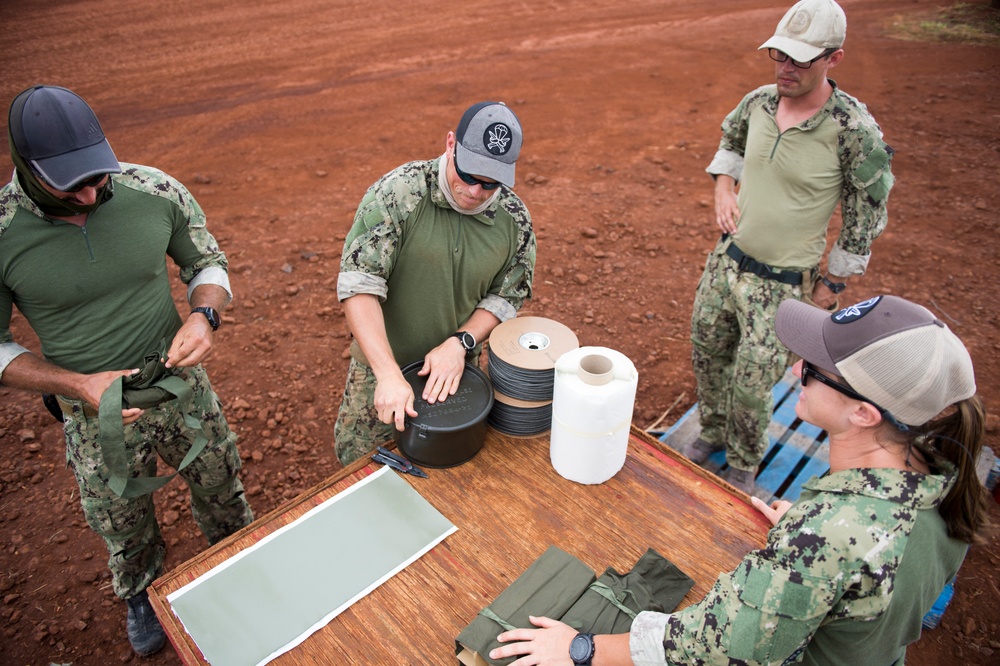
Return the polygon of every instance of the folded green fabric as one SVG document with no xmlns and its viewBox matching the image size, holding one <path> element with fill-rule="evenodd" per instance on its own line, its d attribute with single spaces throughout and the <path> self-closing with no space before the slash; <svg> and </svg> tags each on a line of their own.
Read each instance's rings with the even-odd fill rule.
<svg viewBox="0 0 1000 666">
<path fill-rule="evenodd" d="M 592 570 L 579 560 L 554 546 L 550 546 L 536 561 L 470 623 L 456 638 L 456 654 L 467 648 L 475 652 L 488 664 L 509 664 L 515 659 L 493 660 L 488 657 L 489 651 L 501 645 L 495 638 L 502 631 L 518 628 L 534 628 L 527 616 L 544 616 L 557 619 L 583 632 L 607 634 L 628 632 L 636 615 L 645 610 L 664 612 L 672 612 L 695 582 L 653 549 L 648 549 L 629 573 L 621 574 L 610 568 L 597 580 Z"/>
<path fill-rule="evenodd" d="M 529 615 L 559 618 L 572 606 L 596 579 L 596 573 L 577 558 L 552 545 L 543 554 L 466 627 L 457 637 L 456 654 L 465 646 L 476 652 L 490 664 L 509 664 L 515 659 L 491 660 L 487 657 L 490 650 L 500 646 L 496 638 L 502 631 L 520 627 L 533 627 L 528 618 Z"/>
<path fill-rule="evenodd" d="M 695 582 L 653 549 L 649 549 L 638 561 L 630 572 L 622 575 L 610 567 L 559 620 L 583 632 L 598 634 L 628 633 L 636 615 L 642 611 L 670 612 L 674 610 Z"/>
</svg>

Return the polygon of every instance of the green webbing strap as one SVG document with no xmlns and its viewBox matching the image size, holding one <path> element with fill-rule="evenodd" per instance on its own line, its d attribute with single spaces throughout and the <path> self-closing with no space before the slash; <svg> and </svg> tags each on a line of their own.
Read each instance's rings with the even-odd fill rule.
<svg viewBox="0 0 1000 666">
<path fill-rule="evenodd" d="M 497 623 L 507 631 L 513 630 L 517 628 L 501 618 L 492 611 L 489 607 L 484 607 L 478 614 L 487 618 Z"/>
<path fill-rule="evenodd" d="M 99 421 L 98 443 L 105 463 L 111 473 L 108 484 L 114 493 L 123 498 L 132 498 L 151 493 L 170 481 L 177 473 L 163 477 L 147 477 L 129 478 L 121 413 L 123 406 L 122 392 L 124 377 L 119 377 L 110 385 L 101 398 L 98 417 Z M 156 381 L 154 385 L 172 394 L 177 401 L 187 427 L 197 432 L 193 443 L 177 468 L 178 472 L 187 467 L 203 450 L 207 442 L 201 423 L 188 412 L 194 392 L 180 376 L 168 375 Z"/>
<path fill-rule="evenodd" d="M 637 613 L 620 602 L 612 589 L 601 581 L 596 581 L 588 588 L 606 599 L 633 620 L 635 620 Z M 626 589 L 622 594 L 631 594 L 634 599 L 634 594 L 630 590 Z"/>
</svg>

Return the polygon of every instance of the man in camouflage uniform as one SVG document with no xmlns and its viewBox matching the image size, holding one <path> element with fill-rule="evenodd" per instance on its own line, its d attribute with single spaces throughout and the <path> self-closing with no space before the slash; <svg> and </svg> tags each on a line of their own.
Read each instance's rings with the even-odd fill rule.
<svg viewBox="0 0 1000 666">
<path fill-rule="evenodd" d="M 761 46 L 775 62 L 776 83 L 750 92 L 724 120 L 719 150 L 707 170 L 715 180 L 715 213 L 722 237 L 708 259 L 695 296 L 691 331 L 693 366 L 697 381 L 701 436 L 682 450 L 694 462 L 701 463 L 714 451 L 725 448 L 729 467 L 725 478 L 745 492 L 753 492 L 755 472 L 769 445 L 767 430 L 773 404 L 771 392 L 788 363 L 788 353 L 774 335 L 773 320 L 779 303 L 786 298 L 806 299 L 823 308 L 834 308 L 849 276 L 865 273 L 871 244 L 887 225 L 886 199 L 894 181 L 890 169 L 892 150 L 883 140 L 879 127 L 861 102 L 840 90 L 826 74 L 842 60 L 847 18 L 834 0 L 802 0 L 785 13 L 774 36 Z M 827 226 L 839 200 L 843 222 L 838 240 L 827 257 L 827 275 L 820 276 L 819 265 L 825 251 Z"/>
<path fill-rule="evenodd" d="M 150 494 L 111 490 L 117 474 L 138 482 L 156 476 L 157 456 L 177 469 L 191 488 L 192 514 L 211 544 L 249 524 L 253 518 L 237 476 L 241 463 L 232 433 L 200 362 L 210 354 L 220 311 L 231 301 L 226 258 L 207 229 L 203 211 L 182 184 L 157 169 L 118 163 L 90 106 L 70 90 L 53 86 L 34 86 L 14 98 L 8 117 L 8 137 L 16 173 L 0 193 L 0 380 L 4 385 L 55 394 L 62 412 L 69 464 L 79 485 L 82 507 L 89 525 L 106 541 L 115 594 L 127 601 L 127 632 L 134 650 L 142 656 L 158 651 L 166 639 L 149 603 L 146 588 L 161 573 L 165 551 Z M 102 395 L 124 377 L 133 374 L 148 354 L 162 348 L 167 348 L 166 365 L 194 394 L 183 405 L 173 399 L 144 410 L 113 405 L 110 411 L 99 411 Z M 15 303 L 41 341 L 42 359 L 14 342 L 9 329 Z M 170 292 L 166 255 L 178 264 L 192 310 L 182 321 Z M 123 427 L 115 448 L 103 449 L 101 413 L 115 421 L 120 408 Z M 207 442 L 198 457 L 182 466 L 186 454 L 207 438 Z"/>
<path fill-rule="evenodd" d="M 354 338 L 345 391 L 335 427 L 336 452 L 341 462 L 346 465 L 403 430 L 406 416 L 415 417 L 413 392 L 401 368 L 422 360 L 420 375 L 428 377 L 422 398 L 432 404 L 456 393 L 467 357 L 475 364 L 483 342 L 499 323 L 514 317 L 531 292 L 536 246 L 529 213 L 520 198 L 512 192 L 516 162 L 522 145 L 521 125 L 513 112 L 502 103 L 480 102 L 466 110 L 456 130 L 447 134 L 444 154 L 437 159 L 406 163 L 379 179 L 362 198 L 344 248 L 337 292 Z"/>
</svg>

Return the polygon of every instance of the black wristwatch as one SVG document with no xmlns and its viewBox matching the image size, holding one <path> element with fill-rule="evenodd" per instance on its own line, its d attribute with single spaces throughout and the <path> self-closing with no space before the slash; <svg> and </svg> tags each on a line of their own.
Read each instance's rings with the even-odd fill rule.
<svg viewBox="0 0 1000 666">
<path fill-rule="evenodd" d="M 191 310 L 191 314 L 198 312 L 204 314 L 214 331 L 218 330 L 218 329 L 221 324 L 221 320 L 217 311 L 210 307 L 196 307 Z"/>
<path fill-rule="evenodd" d="M 592 633 L 578 633 L 571 642 L 569 649 L 570 657 L 574 665 L 581 666 L 590 666 L 595 653 L 595 645 Z"/>
<path fill-rule="evenodd" d="M 473 335 L 465 331 L 460 331 L 452 334 L 452 337 L 457 337 L 460 341 L 467 354 L 473 351 L 476 346 L 476 341 Z"/>
<path fill-rule="evenodd" d="M 838 283 L 831 282 L 826 276 L 822 276 L 822 283 L 831 291 L 836 294 L 839 294 L 845 290 L 848 284 L 842 282 Z"/>
</svg>

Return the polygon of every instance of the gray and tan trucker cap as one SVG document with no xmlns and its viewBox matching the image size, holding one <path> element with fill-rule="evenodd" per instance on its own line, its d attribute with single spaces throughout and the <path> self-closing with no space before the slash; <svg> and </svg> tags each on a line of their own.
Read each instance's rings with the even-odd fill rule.
<svg viewBox="0 0 1000 666">
<path fill-rule="evenodd" d="M 875 297 L 843 309 L 833 314 L 800 301 L 786 300 L 780 304 L 775 323 L 776 334 L 783 344 L 800 357 L 821 368 L 842 377 L 859 393 L 890 412 L 900 421 L 908 425 L 919 426 L 935 417 L 949 405 L 974 396 L 976 387 L 971 357 L 959 338 L 927 309 L 899 297 L 886 295 Z"/>
</svg>

